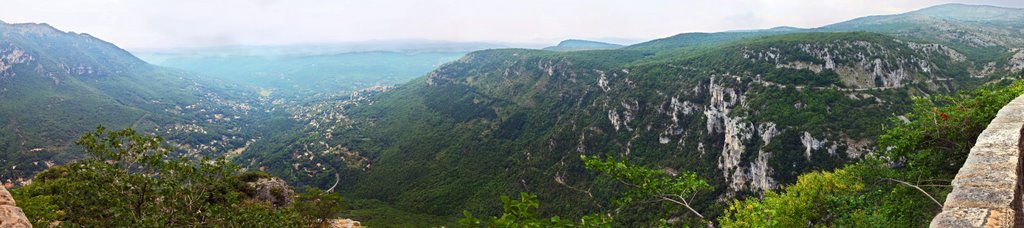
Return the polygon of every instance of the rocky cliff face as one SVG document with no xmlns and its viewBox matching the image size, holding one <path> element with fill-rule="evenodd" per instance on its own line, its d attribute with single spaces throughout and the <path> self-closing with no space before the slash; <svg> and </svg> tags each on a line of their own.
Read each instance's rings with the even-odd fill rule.
<svg viewBox="0 0 1024 228">
<path fill-rule="evenodd" d="M 1014 53 L 1009 61 L 1009 62 L 1007 67 L 1009 71 L 1014 72 L 1014 73 L 1024 71 L 1024 49 L 1011 49 L 1011 53 Z"/>
<path fill-rule="evenodd" d="M 0 227 L 21 228 L 23 227 L 28 228 L 32 227 L 32 226 L 28 219 L 19 207 L 17 207 L 16 202 L 4 186 L 0 186 Z"/>
<path fill-rule="evenodd" d="M 867 39 L 862 40 L 819 40 L 804 42 L 777 42 L 740 45 L 737 52 L 725 54 L 739 56 L 753 64 L 765 64 L 778 69 L 808 70 L 818 75 L 835 71 L 840 80 L 837 84 L 817 87 L 774 82 L 761 78 L 762 71 L 739 71 L 722 74 L 697 73 L 696 78 L 706 78 L 699 81 L 668 86 L 637 83 L 648 77 L 657 77 L 636 69 L 601 71 L 592 75 L 598 79 L 592 85 L 602 97 L 598 99 L 602 105 L 612 131 L 629 136 L 617 137 L 628 141 L 616 143 L 621 151 L 649 150 L 652 145 L 642 140 L 648 135 L 658 135 L 656 147 L 715 158 L 718 175 L 727 187 L 727 196 L 742 192 L 760 192 L 776 188 L 780 179 L 789 180 L 795 172 L 776 173 L 776 166 L 819 166 L 839 161 L 856 159 L 872 150 L 871 137 L 854 136 L 858 130 L 816 125 L 789 120 L 790 116 L 773 116 L 762 111 L 763 103 L 751 104 L 751 99 L 769 96 L 802 94 L 811 99 L 820 92 L 837 93 L 836 103 L 847 102 L 858 103 L 856 108 L 892 113 L 894 107 L 882 90 L 906 91 L 906 85 L 950 81 L 945 74 L 950 66 L 945 63 L 966 64 L 966 56 L 943 45 L 908 42 L 894 39 L 885 40 Z M 845 116 L 845 113 L 833 113 L 831 109 L 839 110 L 840 106 L 827 104 L 818 111 L 810 111 L 806 100 L 798 101 L 785 108 L 794 112 L 822 112 L 826 116 Z M 778 155 L 789 158 L 792 153 L 799 153 L 802 163 L 782 162 Z M 583 131 L 578 141 L 605 140 Z M 637 92 L 637 87 L 655 90 L 656 97 Z M 856 119 L 884 119 L 870 116 L 850 116 Z M 704 127 L 699 132 L 692 128 L 698 122 Z M 555 68 L 555 72 L 570 70 Z"/>
<path fill-rule="evenodd" d="M 33 60 L 33 58 L 25 53 L 24 51 L 16 47 L 9 47 L 4 49 L 0 49 L 0 80 L 6 78 L 15 76 L 15 72 L 9 70 L 16 65 L 21 64 L 25 64 Z"/>
<path fill-rule="evenodd" d="M 823 27 L 818 30 L 827 31 L 861 31 L 878 32 L 900 37 L 911 37 L 927 40 L 935 40 L 945 44 L 956 44 L 974 48 L 1009 47 L 1019 47 L 1024 44 L 1021 27 L 1024 17 L 1024 10 L 981 5 L 951 4 L 944 4 L 901 14 L 864 17 Z"/>
<path fill-rule="evenodd" d="M 348 110 L 346 128 L 331 134 L 329 145 L 339 145 L 373 162 L 373 169 L 350 169 L 361 179 L 351 187 L 362 196 L 387 200 L 414 210 L 458 212 L 466 208 L 466 193 L 483 199 L 504 192 L 532 192 L 559 200 L 594 200 L 593 180 L 577 159 L 581 154 L 628 158 L 632 162 L 668 170 L 688 170 L 708 179 L 722 194 L 700 199 L 707 203 L 758 194 L 792 182 L 802 173 L 839 167 L 874 150 L 873 140 L 880 132 L 880 126 L 909 109 L 911 95 L 948 93 L 972 78 L 965 72 L 975 65 L 969 57 L 946 45 L 912 42 L 878 34 L 844 33 L 840 34 L 802 34 L 756 39 L 719 47 L 707 52 L 649 56 L 639 51 L 626 50 L 561 53 L 514 49 L 474 52 L 457 61 L 444 65 L 421 80 L 404 85 Z M 549 210 L 571 211 L 581 209 L 576 205 L 555 203 Z M 332 164 L 344 164 L 348 160 L 338 159 Z M 373 181 L 397 179 L 401 182 Z"/>
<path fill-rule="evenodd" d="M 933 71 L 946 62 L 959 63 L 966 61 L 966 57 L 955 50 L 939 44 L 925 44 L 903 41 L 894 39 L 896 46 L 882 42 L 872 42 L 860 40 L 849 41 L 844 40 L 825 42 L 799 43 L 794 44 L 790 47 L 782 47 L 772 46 L 765 48 L 754 49 L 749 47 L 743 47 L 742 54 L 744 58 L 754 62 L 767 62 L 773 64 L 778 68 L 787 68 L 800 70 L 805 69 L 818 73 L 828 70 L 836 72 L 839 76 L 843 86 L 860 89 L 875 88 L 896 88 L 913 81 L 912 76 L 920 74 L 927 75 L 934 75 Z M 781 50 L 799 50 L 800 53 L 784 52 Z"/>
</svg>

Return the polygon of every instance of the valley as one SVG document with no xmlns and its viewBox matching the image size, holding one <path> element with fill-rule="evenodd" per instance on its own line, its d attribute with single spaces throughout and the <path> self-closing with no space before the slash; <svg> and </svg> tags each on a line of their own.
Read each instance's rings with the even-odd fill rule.
<svg viewBox="0 0 1024 228">
<path fill-rule="evenodd" d="M 1024 73 L 1024 10 L 978 5 L 946 4 L 895 15 L 869 16 L 815 28 L 776 27 L 771 29 L 682 34 L 626 46 L 574 38 L 544 49 L 513 48 L 489 43 L 436 43 L 371 50 L 248 47 L 134 54 L 87 34 L 60 31 L 46 24 L 0 24 L 0 176 L 5 186 L 31 186 L 35 175 L 89 158 L 75 139 L 101 125 L 111 129 L 132 128 L 147 136 L 158 136 L 184 158 L 223 157 L 244 171 L 281 179 L 293 187 L 328 189 L 343 195 L 350 208 L 340 216 L 383 227 L 456 226 L 463 215 L 499 216 L 509 206 L 496 203 L 500 197 L 531 193 L 540 201 L 536 214 L 574 219 L 601 213 L 613 214 L 615 225 L 647 226 L 660 223 L 679 226 L 725 223 L 739 202 L 777 196 L 806 176 L 844 169 L 888 157 L 887 136 L 893 127 L 918 122 L 924 99 L 937 106 L 961 103 L 941 101 L 964 91 L 1012 86 Z M 616 158 L 673 176 L 691 172 L 709 185 L 707 193 L 690 196 L 686 208 L 657 203 L 620 205 L 615 195 L 630 187 L 601 176 L 580 157 Z M 883 166 L 898 170 L 912 161 L 891 159 Z M 928 203 L 925 214 L 943 209 Z"/>
</svg>

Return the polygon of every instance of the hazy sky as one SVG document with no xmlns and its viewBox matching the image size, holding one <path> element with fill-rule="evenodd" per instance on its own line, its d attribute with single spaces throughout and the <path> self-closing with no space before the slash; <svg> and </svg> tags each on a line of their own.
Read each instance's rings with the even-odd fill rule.
<svg viewBox="0 0 1024 228">
<path fill-rule="evenodd" d="M 899 13 L 944 3 L 956 2 L 1024 8 L 1024 0 L 959 1 L 941 0 L 731 0 L 696 1 L 692 0 L 426 0 L 200 0 L 3 0 L 0 4 L 0 20 L 10 23 L 25 22 L 46 22 L 62 30 L 88 33 L 129 49 L 153 49 L 234 45 L 273 45 L 415 39 L 525 43 L 553 43 L 566 38 L 647 40 L 687 32 L 766 28 L 783 25 L 802 27 L 816 27 L 861 16 Z"/>
</svg>

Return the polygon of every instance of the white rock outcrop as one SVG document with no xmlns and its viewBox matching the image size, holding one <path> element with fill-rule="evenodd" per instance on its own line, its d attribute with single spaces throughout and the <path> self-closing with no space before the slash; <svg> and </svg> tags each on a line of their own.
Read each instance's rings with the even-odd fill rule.
<svg viewBox="0 0 1024 228">
<path fill-rule="evenodd" d="M 20 64 L 24 64 L 30 62 L 33 58 L 25 53 L 23 50 L 16 48 L 10 48 L 6 49 L 0 49 L 0 79 L 8 78 L 16 75 L 11 69 L 16 65 Z"/>
<path fill-rule="evenodd" d="M 754 62 L 766 62 L 772 64 L 777 68 L 806 69 L 818 73 L 831 69 L 840 75 L 840 79 L 845 85 L 860 88 L 874 88 L 878 87 L 891 88 L 901 87 L 912 80 L 910 76 L 917 72 L 930 73 L 941 67 L 930 60 L 938 57 L 947 58 L 954 62 L 961 62 L 966 61 L 966 56 L 946 46 L 937 44 L 925 44 L 894 40 L 897 43 L 907 45 L 903 47 L 892 47 L 876 43 L 864 41 L 838 41 L 826 43 L 806 43 L 796 44 L 793 48 L 797 49 L 814 58 L 810 62 L 786 54 L 778 47 L 770 47 L 762 49 L 754 49 L 746 48 L 742 49 L 741 54 L 744 58 Z M 908 56 L 899 52 L 903 48 L 913 50 L 915 55 Z"/>
<path fill-rule="evenodd" d="M 1024 70 L 1024 49 L 1014 49 L 1015 54 L 1013 55 L 1008 63 L 1008 70 L 1015 73 Z"/>
<path fill-rule="evenodd" d="M 803 132 L 801 138 L 801 142 L 805 149 L 805 156 L 807 161 L 811 161 L 812 151 L 821 149 L 825 146 L 828 141 L 827 139 L 823 140 L 819 140 L 814 138 L 809 132 Z"/>
</svg>

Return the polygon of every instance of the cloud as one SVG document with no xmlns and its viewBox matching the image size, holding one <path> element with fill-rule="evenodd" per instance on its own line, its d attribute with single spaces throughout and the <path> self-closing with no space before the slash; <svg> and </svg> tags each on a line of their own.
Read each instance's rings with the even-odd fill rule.
<svg viewBox="0 0 1024 228">
<path fill-rule="evenodd" d="M 196 0 L 89 0 L 5 0 L 0 10 L 0 19 L 9 22 L 46 22 L 64 30 L 89 33 L 124 47 L 137 49 L 239 45 L 271 45 L 348 42 L 372 40 L 425 39 L 463 41 L 550 43 L 567 38 L 598 38 L 651 39 L 686 32 L 699 31 L 708 32 L 741 29 L 767 28 L 778 26 L 816 27 L 861 16 L 898 13 L 953 1 L 943 0 L 892 1 L 888 0 L 724 0 L 715 1 L 647 0 L 628 1 L 606 0 L 528 0 L 506 1 L 462 0 L 372 0 L 316 0 L 294 1 L 270 0 L 224 0 L 218 1 Z M 1024 8 L 1024 1 L 1005 0 L 967 2 Z"/>
</svg>

